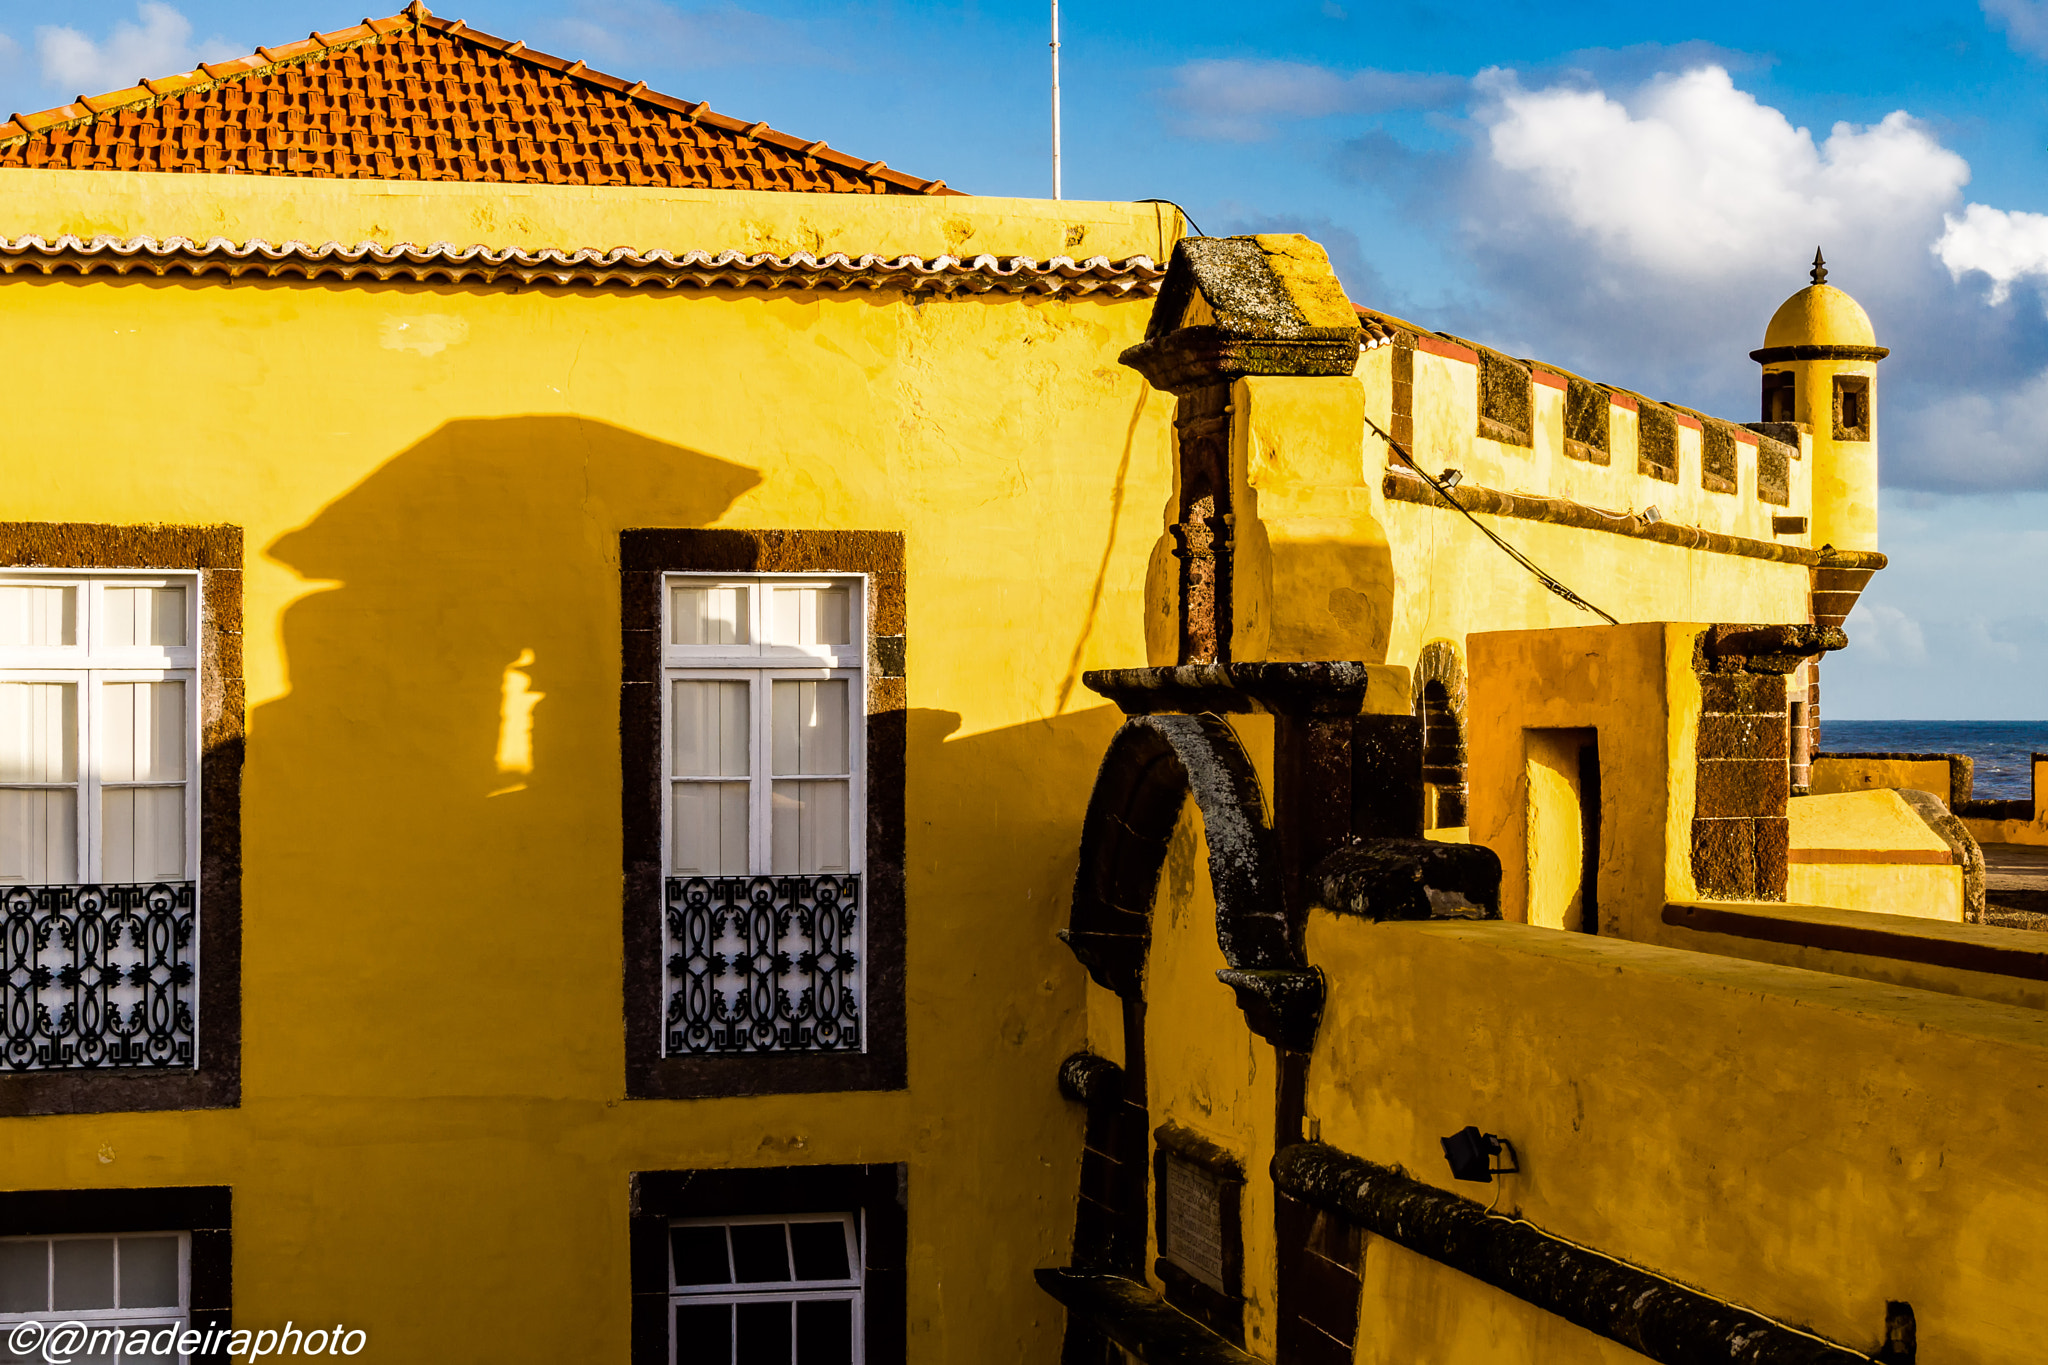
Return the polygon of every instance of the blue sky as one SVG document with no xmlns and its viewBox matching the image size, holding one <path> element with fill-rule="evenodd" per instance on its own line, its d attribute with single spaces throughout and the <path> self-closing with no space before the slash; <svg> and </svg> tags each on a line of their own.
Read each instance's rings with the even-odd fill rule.
<svg viewBox="0 0 2048 1365">
<path fill-rule="evenodd" d="M 1377 3 L 1313 0 L 1137 6 L 1070 0 L 1062 16 L 1068 197 L 1176 200 L 1207 233 L 1303 230 L 1327 244 L 1354 297 L 1427 324 L 1742 421 L 1755 415 L 1756 370 L 1747 357 L 1776 303 L 1799 286 L 1816 242 L 1895 352 L 1881 370 L 1884 547 L 1893 557 L 1849 623 L 1853 646 L 1826 667 L 1826 713 L 1839 718 L 2048 718 L 2048 714 L 2048 0 L 1865 6 Z M 683 0 L 451 0 L 440 13 L 696 100 L 986 195 L 1047 193 L 1046 6 L 1004 3 L 706 4 Z M 298 0 L 39 5 L 0 0 L 0 106 L 29 110 L 357 21 L 361 13 Z"/>
</svg>

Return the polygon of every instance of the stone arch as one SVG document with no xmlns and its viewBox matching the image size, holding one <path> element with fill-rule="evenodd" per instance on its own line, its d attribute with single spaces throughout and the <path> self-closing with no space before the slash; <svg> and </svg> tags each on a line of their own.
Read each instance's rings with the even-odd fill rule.
<svg viewBox="0 0 2048 1365">
<path fill-rule="evenodd" d="M 1431 794 L 1426 811 L 1430 828 L 1463 826 L 1467 821 L 1467 786 L 1465 749 L 1467 694 L 1465 671 L 1455 642 L 1437 639 L 1423 646 L 1413 674 L 1413 697 L 1415 713 L 1423 722 L 1423 780 Z"/>
<path fill-rule="evenodd" d="M 1132 717 L 1114 734 L 1096 779 L 1085 818 L 1069 926 L 1061 935 L 1096 982 L 1121 997 L 1123 1020 L 1122 1065 L 1083 1052 L 1068 1058 L 1061 1071 L 1062 1092 L 1088 1106 L 1088 1119 L 1074 1237 L 1074 1267 L 1143 1281 L 1150 1205 L 1152 1133 L 1146 1077 L 1145 970 L 1150 948 L 1152 912 L 1169 844 L 1190 795 L 1198 806 L 1208 846 L 1218 942 L 1229 968 L 1219 974 L 1233 989 L 1253 1031 L 1305 1048 L 1320 1012 L 1322 984 L 1291 935 L 1282 893 L 1279 846 L 1251 760 L 1227 723 L 1215 715 L 1162 714 Z M 1108 1360 L 1106 1341 L 1088 1324 L 1070 1315 L 1064 1360 Z"/>
<path fill-rule="evenodd" d="M 1168 845 L 1186 799 L 1192 794 L 1203 819 L 1217 908 L 1216 938 L 1231 969 L 1252 971 L 1299 970 L 1305 965 L 1290 934 L 1281 892 L 1278 848 L 1252 762 L 1229 726 L 1215 715 L 1153 715 L 1131 718 L 1115 733 L 1101 766 L 1085 818 L 1067 942 L 1097 982 L 1127 1000 L 1140 1000 L 1153 904 Z"/>
</svg>

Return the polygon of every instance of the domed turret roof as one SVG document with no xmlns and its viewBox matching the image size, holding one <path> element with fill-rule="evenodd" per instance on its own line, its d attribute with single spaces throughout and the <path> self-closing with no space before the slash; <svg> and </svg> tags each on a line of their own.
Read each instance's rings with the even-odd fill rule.
<svg viewBox="0 0 2048 1365">
<path fill-rule="evenodd" d="M 1763 345 L 1768 348 L 1814 345 L 1875 347 L 1876 338 L 1869 316 L 1851 295 L 1826 283 L 1826 268 L 1817 251 L 1813 273 L 1814 283 L 1789 297 L 1770 319 Z"/>
</svg>

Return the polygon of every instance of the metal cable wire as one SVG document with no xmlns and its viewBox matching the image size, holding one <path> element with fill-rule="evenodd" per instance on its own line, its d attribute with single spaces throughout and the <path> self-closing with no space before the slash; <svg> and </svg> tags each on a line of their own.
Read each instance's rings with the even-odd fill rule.
<svg viewBox="0 0 2048 1365">
<path fill-rule="evenodd" d="M 1364 422 L 1376 434 L 1447 503 L 1457 510 L 1494 544 L 1529 572 L 1551 592 L 1573 606 L 1596 615 L 1610 624 L 1620 624 L 1616 618 L 1592 604 L 1534 563 L 1525 555 L 1477 519 L 1474 513 L 1457 500 L 1447 486 L 1421 468 L 1406 449 L 1367 415 Z"/>
</svg>

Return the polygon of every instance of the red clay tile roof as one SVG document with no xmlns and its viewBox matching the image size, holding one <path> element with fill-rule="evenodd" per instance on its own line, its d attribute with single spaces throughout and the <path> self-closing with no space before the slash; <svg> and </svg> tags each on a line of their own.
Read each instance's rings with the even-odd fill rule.
<svg viewBox="0 0 2048 1365">
<path fill-rule="evenodd" d="M 624 185 L 821 192 L 947 194 L 956 191 L 755 123 L 748 123 L 622 80 L 437 17 L 417 3 L 403 13 L 196 70 L 0 123 L 0 167 L 202 172 L 345 178 Z"/>
</svg>

